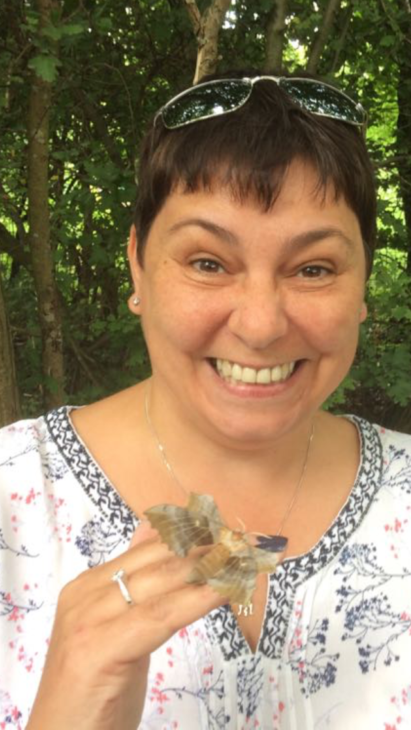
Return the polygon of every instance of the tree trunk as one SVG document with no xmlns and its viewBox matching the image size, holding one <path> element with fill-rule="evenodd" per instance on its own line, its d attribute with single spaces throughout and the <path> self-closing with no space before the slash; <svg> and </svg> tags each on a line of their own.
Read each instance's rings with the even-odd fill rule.
<svg viewBox="0 0 411 730">
<path fill-rule="evenodd" d="M 344 19 L 340 35 L 336 41 L 334 58 L 330 68 L 331 75 L 337 72 L 344 61 L 341 61 L 341 55 L 346 43 L 346 39 L 350 26 L 354 10 L 353 6 L 350 0 L 350 4 L 344 9 Z"/>
<path fill-rule="evenodd" d="M 52 83 L 38 76 L 34 70 L 30 89 L 28 119 L 28 168 L 29 240 L 34 281 L 37 298 L 42 341 L 42 367 L 44 386 L 44 407 L 50 408 L 60 405 L 64 400 L 64 376 L 62 346 L 61 316 L 54 276 L 54 266 L 50 235 L 50 220 L 48 191 L 49 135 L 49 123 Z M 56 0 L 37 0 L 37 9 L 40 14 L 39 31 L 49 24 L 51 10 L 56 7 Z"/>
<path fill-rule="evenodd" d="M 19 394 L 16 375 L 13 346 L 9 325 L 2 281 L 1 270 L 0 271 L 0 428 L 17 420 L 20 416 L 20 411 Z"/>
<path fill-rule="evenodd" d="M 307 65 L 307 71 L 313 74 L 317 73 L 318 64 L 322 53 L 333 25 L 334 17 L 340 6 L 342 0 L 328 0 L 328 3 L 325 9 L 321 25 L 312 45 Z"/>
<path fill-rule="evenodd" d="M 264 73 L 281 74 L 283 53 L 285 23 L 287 15 L 287 0 L 273 0 L 273 5 L 269 15 L 266 31 L 266 47 L 264 69 Z"/>
<path fill-rule="evenodd" d="M 405 37 L 401 53 L 398 59 L 399 71 L 397 91 L 398 106 L 396 150 L 399 160 L 397 166 L 400 179 L 400 187 L 405 221 L 407 254 L 407 271 L 411 276 L 411 10 L 408 15 L 409 20 L 402 23 L 402 30 Z"/>
<path fill-rule="evenodd" d="M 231 0 L 213 0 L 202 16 L 197 5 L 196 0 L 184 0 L 188 12 L 190 17 L 197 40 L 198 50 L 196 68 L 193 81 L 194 84 L 200 81 L 202 77 L 216 72 L 218 60 L 218 39 L 220 30 L 227 12 L 231 4 Z"/>
</svg>

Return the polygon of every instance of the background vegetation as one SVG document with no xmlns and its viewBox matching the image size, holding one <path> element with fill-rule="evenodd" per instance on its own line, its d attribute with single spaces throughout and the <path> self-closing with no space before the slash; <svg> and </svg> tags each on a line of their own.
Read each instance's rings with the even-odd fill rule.
<svg viewBox="0 0 411 730">
<path fill-rule="evenodd" d="M 338 410 L 351 411 L 411 433 L 411 0 L 151 0 L 0 0 L 0 425 L 65 402 L 85 403 L 133 383 L 150 370 L 138 322 L 128 313 L 126 301 L 131 291 L 124 254 L 135 192 L 135 160 L 142 131 L 155 110 L 172 95 L 209 70 L 253 66 L 275 73 L 302 68 L 318 73 L 360 99 L 370 114 L 368 138 L 380 188 L 379 248 L 368 294 L 370 315 L 363 328 L 359 354 L 353 370 L 329 405 Z"/>
</svg>

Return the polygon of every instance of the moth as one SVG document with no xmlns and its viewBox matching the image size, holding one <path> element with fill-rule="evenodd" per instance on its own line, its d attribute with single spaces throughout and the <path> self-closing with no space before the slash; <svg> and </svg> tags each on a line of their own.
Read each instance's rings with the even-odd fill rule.
<svg viewBox="0 0 411 730">
<path fill-rule="evenodd" d="M 258 548 L 250 542 L 252 535 L 242 531 L 229 529 L 223 522 L 214 500 L 212 496 L 190 493 L 187 507 L 181 507 L 169 504 L 161 504 L 144 511 L 152 527 L 157 530 L 163 542 L 178 556 L 186 556 L 192 548 L 206 545 L 213 546 L 210 551 L 200 557 L 187 579 L 188 584 L 208 584 L 231 602 L 241 604 L 246 606 L 250 604 L 256 584 L 257 573 L 273 573 L 279 561 L 278 553 L 284 552 L 288 539 L 281 536 L 256 536 Z"/>
</svg>

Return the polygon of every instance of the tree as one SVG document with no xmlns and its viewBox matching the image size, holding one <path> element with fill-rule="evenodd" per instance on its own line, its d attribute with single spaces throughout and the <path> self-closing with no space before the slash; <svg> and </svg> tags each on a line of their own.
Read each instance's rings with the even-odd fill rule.
<svg viewBox="0 0 411 730">
<path fill-rule="evenodd" d="M 198 47 L 196 67 L 193 82 L 194 84 L 200 81 L 202 77 L 215 73 L 218 61 L 218 38 L 225 15 L 231 4 L 231 0 L 213 0 L 201 16 L 196 0 L 184 0 L 189 16 L 191 20 Z"/>
<path fill-rule="evenodd" d="M 272 74 L 310 69 L 359 99 L 371 115 L 367 134 L 380 189 L 379 248 L 368 296 L 370 314 L 363 331 L 359 356 L 351 373 L 331 404 L 336 410 L 353 410 L 374 420 L 411 430 L 411 350 L 410 263 L 411 259 L 410 38 L 410 0 L 316 0 L 235 0 L 130 0 L 125 4 L 110 0 L 4 0 L 0 8 L 0 126 L 0 255 L 4 261 L 3 285 L 24 415 L 37 414 L 54 402 L 63 402 L 62 382 L 68 399 L 82 404 L 131 384 L 150 371 L 141 331 L 124 304 L 131 289 L 123 250 L 131 221 L 135 184 L 135 161 L 142 132 L 158 108 L 173 95 L 207 73 L 254 66 Z M 49 365 L 55 353 L 59 365 Z"/>
<path fill-rule="evenodd" d="M 39 19 L 35 40 L 41 52 L 34 55 L 31 60 L 32 77 L 29 97 L 28 122 L 28 234 L 34 283 L 38 302 L 38 310 L 42 339 L 42 367 L 44 382 L 44 405 L 49 408 L 59 405 L 64 401 L 64 374 L 61 317 L 58 294 L 55 281 L 53 255 L 50 237 L 49 176 L 49 135 L 50 113 L 52 101 L 52 73 L 47 72 L 51 65 L 55 67 L 57 60 L 53 54 L 44 55 L 43 40 L 53 41 L 52 15 L 59 11 L 57 0 L 37 0 Z"/>
<path fill-rule="evenodd" d="M 4 426 L 18 419 L 20 415 L 20 407 L 13 348 L 11 338 L 6 305 L 2 281 L 1 268 L 0 271 L 0 427 Z"/>
</svg>

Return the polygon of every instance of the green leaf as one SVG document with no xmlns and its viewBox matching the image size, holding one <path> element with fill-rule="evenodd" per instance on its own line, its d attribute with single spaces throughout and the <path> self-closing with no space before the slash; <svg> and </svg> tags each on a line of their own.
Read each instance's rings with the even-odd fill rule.
<svg viewBox="0 0 411 730">
<path fill-rule="evenodd" d="M 46 37 L 49 38 L 54 41 L 58 41 L 61 39 L 62 35 L 62 28 L 60 27 L 56 27 L 50 24 L 42 29 L 41 34 Z"/>
<path fill-rule="evenodd" d="M 396 40 L 396 36 L 390 35 L 385 35 L 387 36 L 383 36 L 380 40 L 380 45 L 384 47 L 390 47 L 396 44 L 397 38 Z"/>
<path fill-rule="evenodd" d="M 393 318 L 396 320 L 401 321 L 399 320 L 405 319 L 409 321 L 411 321 L 411 309 L 405 305 L 398 305 L 393 308 L 391 313 Z"/>
<path fill-rule="evenodd" d="M 85 26 L 81 24 L 66 24 L 68 25 L 63 25 L 61 28 L 62 34 L 68 36 L 72 36 L 82 34 L 85 30 Z"/>
<path fill-rule="evenodd" d="M 57 58 L 53 56 L 42 54 L 40 54 L 30 59 L 28 66 L 34 71 L 37 76 L 48 82 L 53 82 L 57 75 L 57 67 L 61 65 L 61 64 Z"/>
<path fill-rule="evenodd" d="M 99 31 L 103 32 L 107 32 L 112 30 L 113 29 L 113 25 L 112 20 L 108 17 L 102 17 L 97 19 L 96 25 Z"/>
</svg>

